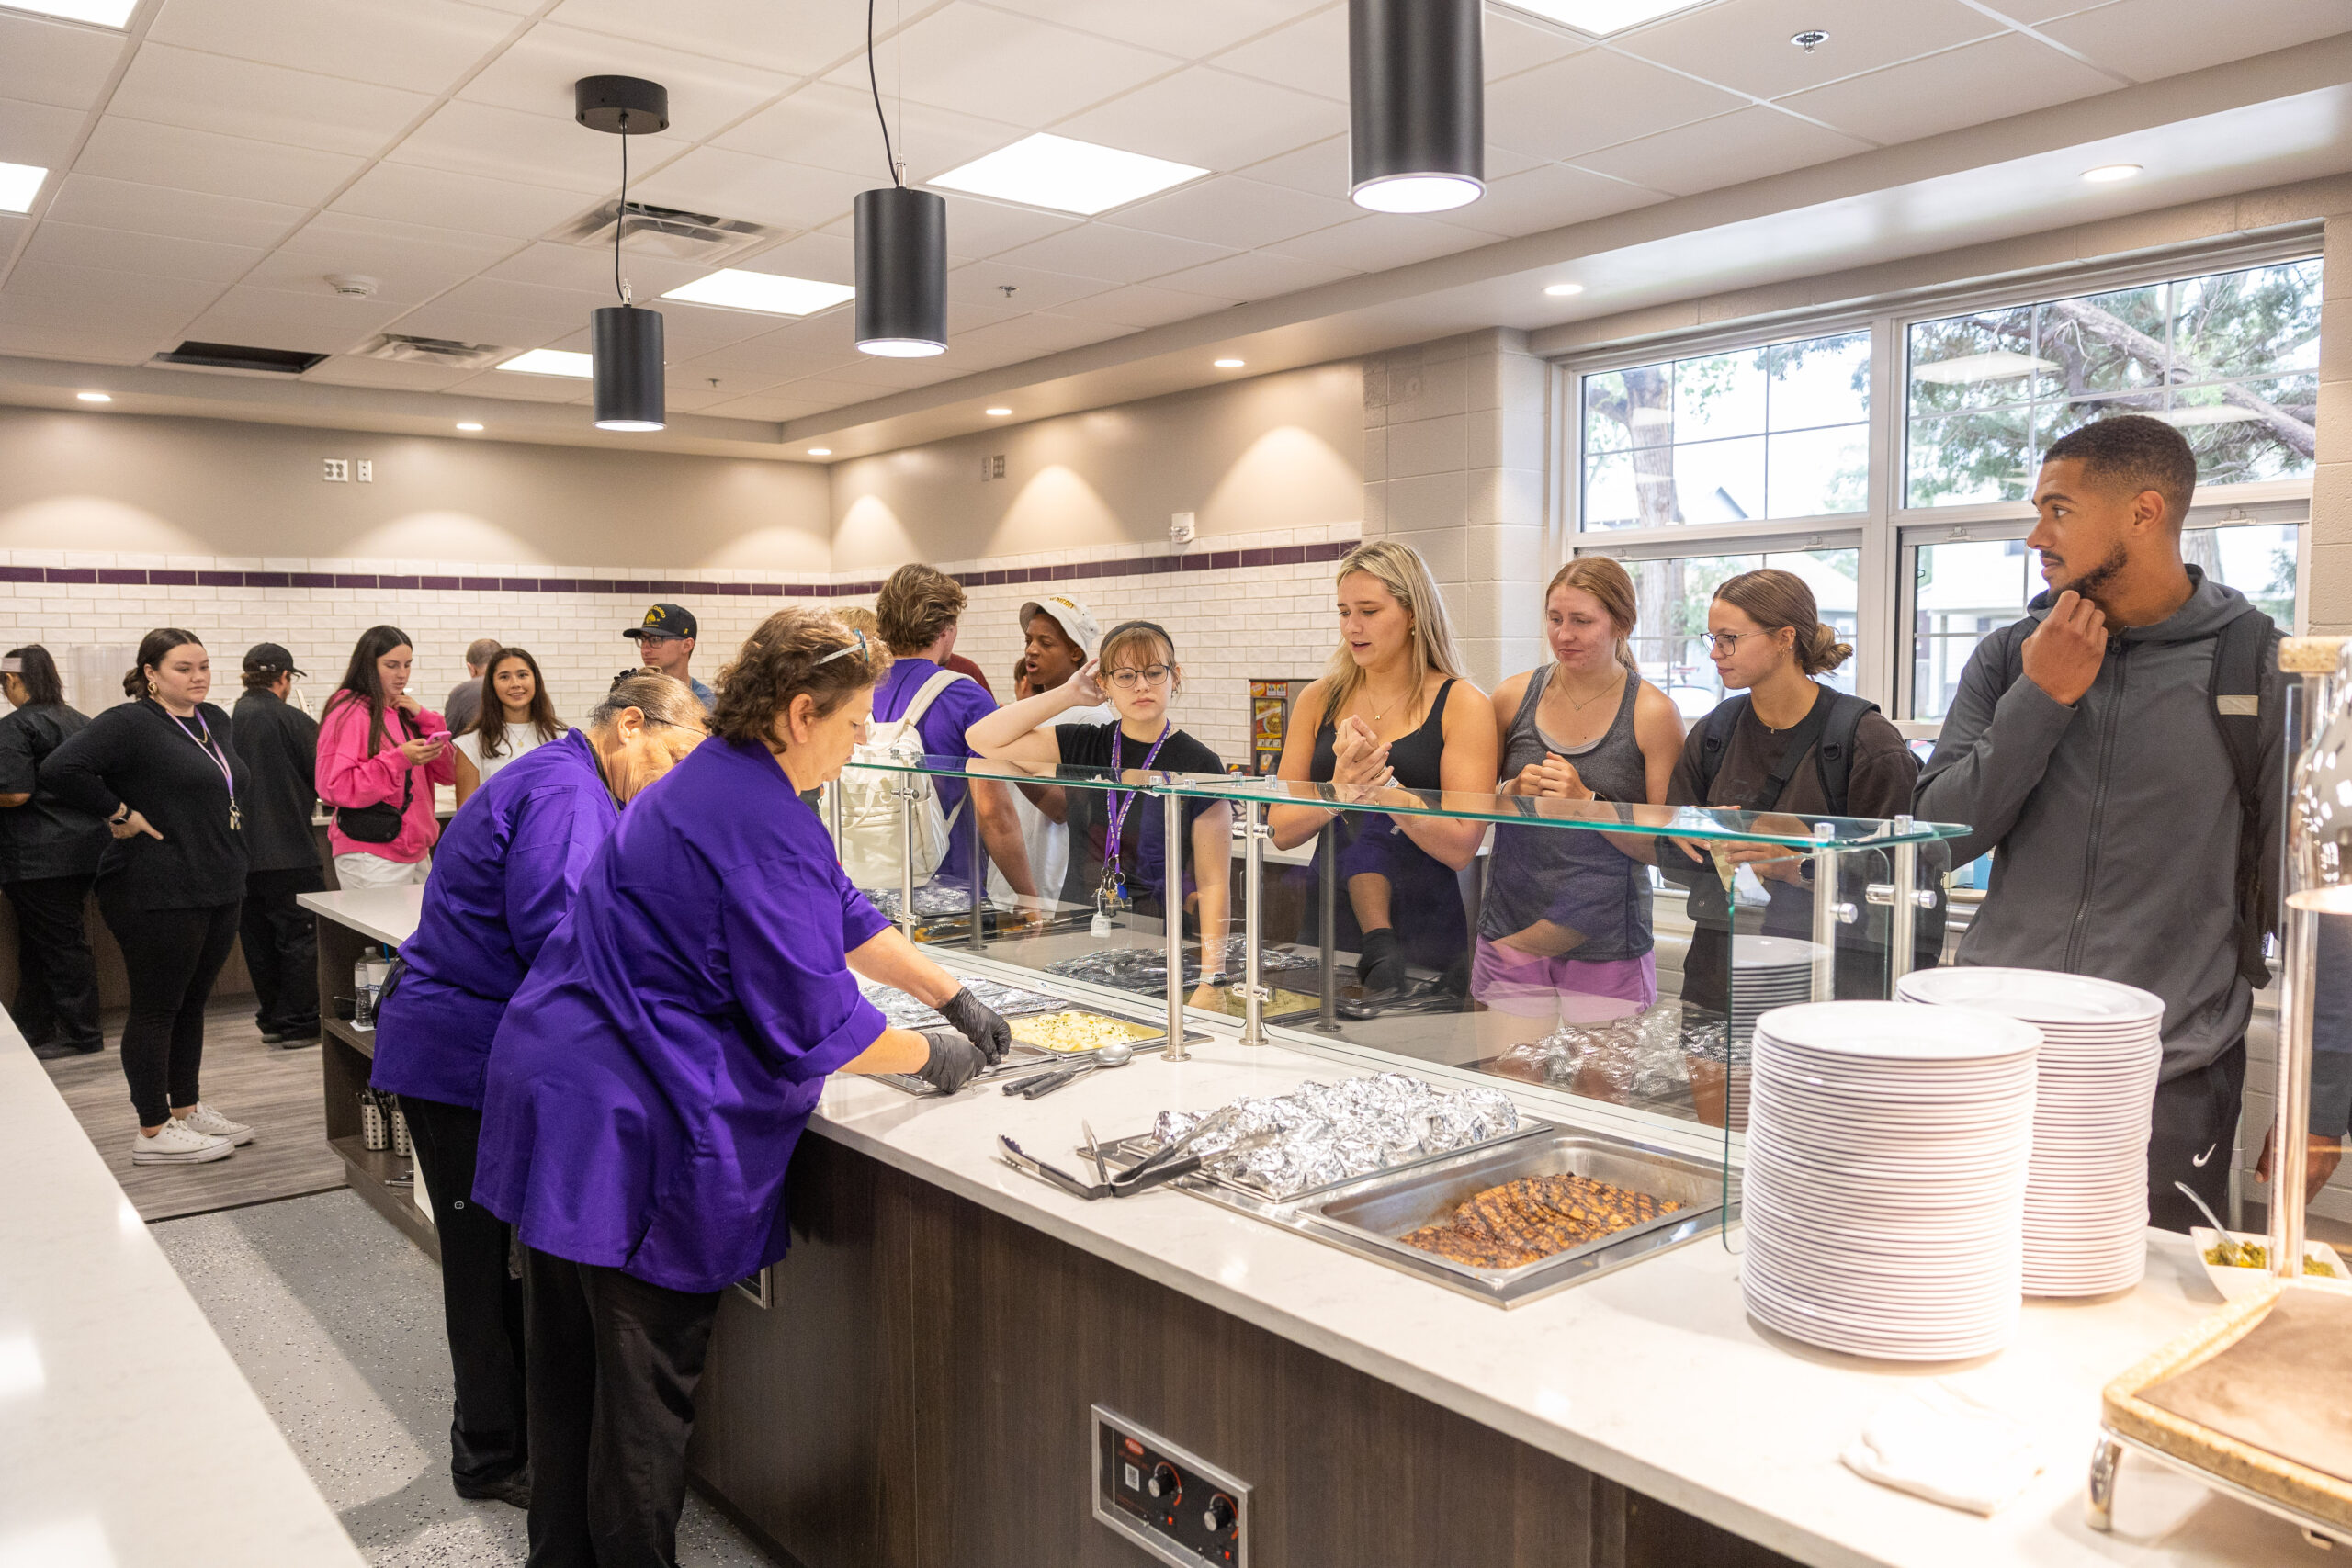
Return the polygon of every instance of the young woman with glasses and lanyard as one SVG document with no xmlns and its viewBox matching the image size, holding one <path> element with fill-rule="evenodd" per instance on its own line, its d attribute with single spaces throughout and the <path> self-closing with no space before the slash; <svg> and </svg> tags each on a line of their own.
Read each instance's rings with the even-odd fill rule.
<svg viewBox="0 0 2352 1568">
<path fill-rule="evenodd" d="M 254 1132 L 204 1105 L 199 1089 L 206 1002 L 236 936 L 249 864 L 236 801 L 237 762 L 228 714 L 206 701 L 211 678 L 209 656 L 194 634 L 175 627 L 150 631 L 123 685 L 133 700 L 103 712 L 48 756 L 40 781 L 63 801 L 107 819 L 112 839 L 100 862 L 96 886 L 101 910 L 124 955 L 131 1002 L 121 1042 L 124 1070 L 141 1125 L 131 1145 L 133 1163 L 202 1163 L 226 1157 Z"/>
</svg>

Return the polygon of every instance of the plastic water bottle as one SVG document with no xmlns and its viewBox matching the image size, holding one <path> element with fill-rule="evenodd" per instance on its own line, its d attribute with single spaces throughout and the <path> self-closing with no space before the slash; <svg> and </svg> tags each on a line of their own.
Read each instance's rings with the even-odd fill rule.
<svg viewBox="0 0 2352 1568">
<path fill-rule="evenodd" d="M 372 1031 L 380 972 L 379 966 L 370 957 L 363 957 L 355 964 L 354 980 L 354 1028 L 362 1031 Z"/>
</svg>

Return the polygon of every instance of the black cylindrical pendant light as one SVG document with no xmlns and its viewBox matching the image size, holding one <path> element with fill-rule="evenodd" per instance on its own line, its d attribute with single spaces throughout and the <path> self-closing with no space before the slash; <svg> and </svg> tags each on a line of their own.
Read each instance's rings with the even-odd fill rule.
<svg viewBox="0 0 2352 1568">
<path fill-rule="evenodd" d="M 649 432 L 665 428 L 664 321 L 660 312 L 628 306 L 601 308 L 592 312 L 591 336 L 594 378 L 594 423 L 598 429 L 618 432 Z"/>
<path fill-rule="evenodd" d="M 1408 213 L 1440 211 L 1467 204 L 1483 195 L 1484 130 L 1482 15 L 1481 0 L 1350 0 L 1351 150 L 1351 197 L 1358 205 L 1376 211 Z"/>
<path fill-rule="evenodd" d="M 575 84 L 575 116 L 581 125 L 622 137 L 622 188 L 615 220 L 615 283 L 622 304 L 592 311 L 591 340 L 594 425 L 612 432 L 650 432 L 664 429 L 666 415 L 662 316 L 657 311 L 634 307 L 621 274 L 620 243 L 627 222 L 628 137 L 661 131 L 669 126 L 666 89 L 658 84 L 628 76 L 606 75 L 579 79 Z"/>
<path fill-rule="evenodd" d="M 864 353 L 888 357 L 921 357 L 940 355 L 946 349 L 946 231 L 944 200 L 935 193 L 896 186 L 862 191 L 854 199 L 855 343 Z"/>
</svg>

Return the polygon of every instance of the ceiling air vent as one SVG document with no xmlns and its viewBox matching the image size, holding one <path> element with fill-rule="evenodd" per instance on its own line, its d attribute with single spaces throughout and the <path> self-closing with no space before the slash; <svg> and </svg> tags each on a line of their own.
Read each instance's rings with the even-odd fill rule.
<svg viewBox="0 0 2352 1568">
<path fill-rule="evenodd" d="M 616 221 L 620 225 L 622 247 L 647 254 L 712 265 L 763 245 L 782 234 L 781 230 L 763 224 L 631 201 L 605 203 L 556 231 L 550 238 L 590 248 L 612 246 Z"/>
<path fill-rule="evenodd" d="M 379 334 L 354 353 L 357 356 L 403 363 L 423 363 L 452 368 L 484 368 L 509 355 L 514 351 L 500 346 L 390 333 Z"/>
<path fill-rule="evenodd" d="M 174 350 L 154 355 L 150 362 L 154 364 L 256 374 L 300 375 L 330 356 L 326 354 L 227 344 L 188 340 Z"/>
</svg>

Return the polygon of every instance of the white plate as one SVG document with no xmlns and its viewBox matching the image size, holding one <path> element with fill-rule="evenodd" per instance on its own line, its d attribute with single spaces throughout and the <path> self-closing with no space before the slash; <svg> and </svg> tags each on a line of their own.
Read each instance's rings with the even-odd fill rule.
<svg viewBox="0 0 2352 1568">
<path fill-rule="evenodd" d="M 2152 993 L 2118 983 L 2064 973 L 2016 967 L 1953 966 L 1911 972 L 1897 983 L 1898 997 L 1933 1006 L 1975 1008 L 2027 1021 L 2117 1024 L 2163 1017 L 2164 1002 Z"/>
<path fill-rule="evenodd" d="M 1921 1011 L 1898 1002 L 1854 1000 L 1812 1003 L 1777 1010 L 1759 1021 L 1759 1027 L 1776 1039 L 1814 1051 L 1868 1061 L 1907 1062 L 1998 1060 L 2035 1053 L 2041 1034 L 2032 1025 L 1995 1013 L 1976 1010 L 1939 1007 Z"/>
<path fill-rule="evenodd" d="M 1801 964 L 1809 967 L 1815 956 L 1821 952 L 1820 946 L 1809 940 L 1765 935 L 1736 936 L 1733 942 L 1733 959 L 1735 967 L 1742 969 Z"/>
</svg>

